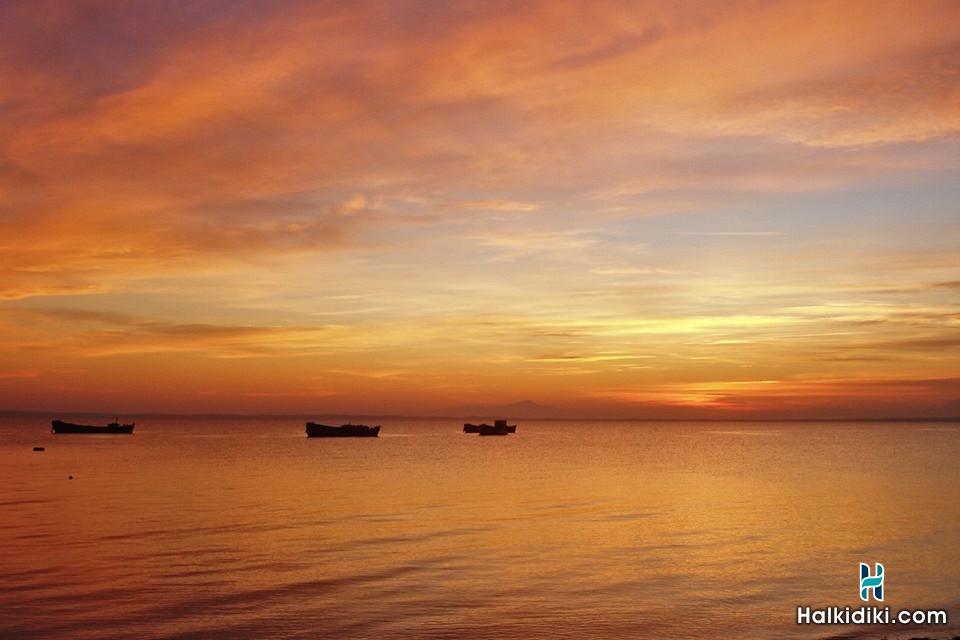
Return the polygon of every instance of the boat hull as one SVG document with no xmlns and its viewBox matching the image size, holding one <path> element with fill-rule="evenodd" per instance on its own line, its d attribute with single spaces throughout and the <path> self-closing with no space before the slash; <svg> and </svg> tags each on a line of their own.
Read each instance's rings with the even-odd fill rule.
<svg viewBox="0 0 960 640">
<path fill-rule="evenodd" d="M 310 422 L 306 422 L 306 431 L 307 437 L 378 437 L 380 426 L 376 426 L 372 427 L 363 425 L 356 425 L 348 424 L 337 427 Z"/>
<path fill-rule="evenodd" d="M 55 420 L 51 422 L 52 426 L 51 431 L 56 434 L 132 434 L 134 429 L 135 423 L 129 424 L 122 424 L 114 423 L 104 426 L 100 426 L 82 425 L 64 422 L 59 420 Z"/>
<path fill-rule="evenodd" d="M 503 436 L 507 435 L 511 432 L 507 426 L 503 425 L 496 425 L 492 426 L 488 425 L 480 425 L 479 434 L 481 436 Z"/>
</svg>

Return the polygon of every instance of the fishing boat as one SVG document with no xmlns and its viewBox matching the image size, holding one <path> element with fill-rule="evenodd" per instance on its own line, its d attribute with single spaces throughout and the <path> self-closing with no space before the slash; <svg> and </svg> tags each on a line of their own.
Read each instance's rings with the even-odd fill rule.
<svg viewBox="0 0 960 640">
<path fill-rule="evenodd" d="M 75 424 L 66 422 L 59 420 L 53 420 L 51 432 L 58 434 L 132 434 L 134 429 L 135 423 L 127 424 L 121 424 L 117 421 L 109 423 L 105 426 L 96 426 Z"/>
<path fill-rule="evenodd" d="M 494 425 L 483 424 L 479 425 L 478 433 L 482 436 L 505 435 L 516 432 L 516 425 L 508 425 L 506 420 L 496 420 Z"/>
<path fill-rule="evenodd" d="M 484 435 L 502 435 L 499 431 L 504 431 L 503 435 L 516 432 L 517 425 L 508 425 L 506 419 L 502 420 L 495 420 L 495 425 L 491 425 L 484 423 L 477 425 L 469 423 L 465 423 L 463 429 L 463 433 L 476 433 Z"/>
<path fill-rule="evenodd" d="M 377 437 L 381 426 L 369 426 L 363 425 L 345 424 L 338 427 L 325 425 L 312 422 L 306 422 L 306 429 L 307 437 Z"/>
</svg>

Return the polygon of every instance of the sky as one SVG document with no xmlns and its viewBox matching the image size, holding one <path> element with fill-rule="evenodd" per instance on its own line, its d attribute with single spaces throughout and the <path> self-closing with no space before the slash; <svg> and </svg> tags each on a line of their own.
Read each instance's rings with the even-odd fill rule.
<svg viewBox="0 0 960 640">
<path fill-rule="evenodd" d="M 923 0 L 540 2 L 131 2 L 6 0 L 0 4 L 0 409 L 44 411 L 442 415 L 449 407 L 534 401 L 575 417 L 829 417 L 941 415 L 960 393 L 960 2 Z"/>
</svg>

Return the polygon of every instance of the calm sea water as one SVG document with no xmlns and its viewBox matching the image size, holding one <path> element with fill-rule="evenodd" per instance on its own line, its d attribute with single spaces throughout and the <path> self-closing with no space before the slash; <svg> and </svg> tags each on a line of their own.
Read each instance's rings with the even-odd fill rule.
<svg viewBox="0 0 960 640">
<path fill-rule="evenodd" d="M 517 434 L 496 439 L 462 434 L 456 421 L 386 420 L 378 439 L 306 439 L 298 419 L 141 419 L 133 436 L 51 435 L 46 419 L 0 419 L 0 638 L 813 638 L 950 637 L 960 629 L 960 423 L 623 423 L 521 422 Z M 885 604 L 897 609 L 947 609 L 948 627 L 797 626 L 795 607 L 860 606 L 857 574 L 860 561 L 886 565 Z"/>
</svg>

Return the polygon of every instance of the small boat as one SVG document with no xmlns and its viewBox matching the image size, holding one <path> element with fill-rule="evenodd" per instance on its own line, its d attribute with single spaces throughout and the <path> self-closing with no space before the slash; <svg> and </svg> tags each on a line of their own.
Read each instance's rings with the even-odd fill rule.
<svg viewBox="0 0 960 640">
<path fill-rule="evenodd" d="M 56 434 L 132 434 L 134 429 L 135 423 L 127 424 L 120 424 L 118 421 L 112 422 L 105 426 L 98 426 L 82 425 L 70 423 L 59 420 L 53 420 L 51 431 Z"/>
<path fill-rule="evenodd" d="M 505 433 L 516 433 L 516 425 L 507 425 L 507 420 L 495 420 L 495 424 L 492 426 L 485 423 L 478 425 L 469 423 L 465 423 L 463 429 L 463 433 L 482 433 L 483 431 L 487 431 L 486 435 L 501 435 L 498 433 L 492 433 L 495 431 L 505 430 Z"/>
<path fill-rule="evenodd" d="M 496 420 L 494 425 L 492 426 L 485 424 L 479 425 L 479 435 L 483 436 L 502 435 L 506 435 L 516 432 L 516 425 L 508 425 L 506 420 Z"/>
<path fill-rule="evenodd" d="M 377 437 L 381 426 L 373 426 L 345 424 L 338 427 L 325 425 L 311 422 L 306 422 L 306 429 L 307 437 Z"/>
</svg>

